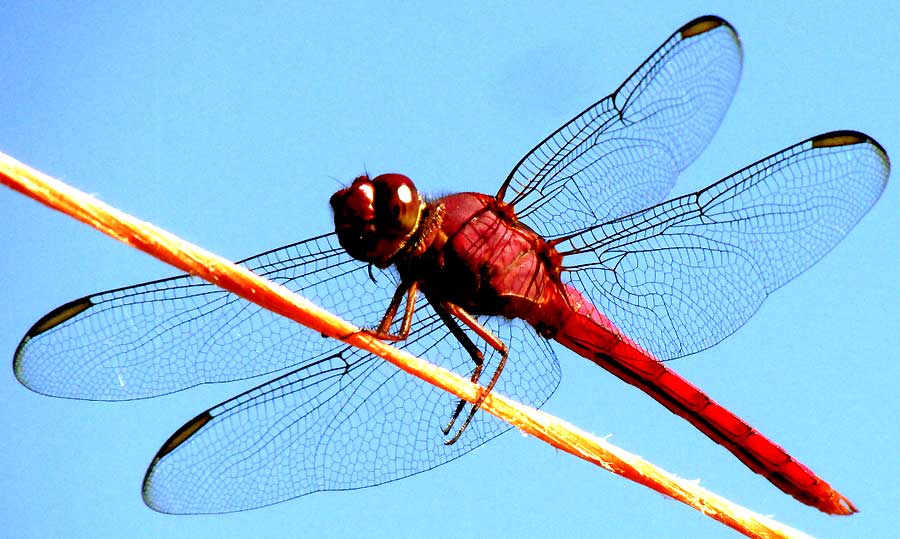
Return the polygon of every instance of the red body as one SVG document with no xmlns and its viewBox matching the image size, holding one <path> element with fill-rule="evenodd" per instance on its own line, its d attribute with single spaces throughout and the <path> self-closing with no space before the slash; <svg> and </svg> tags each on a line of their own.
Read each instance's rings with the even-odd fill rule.
<svg viewBox="0 0 900 539">
<path fill-rule="evenodd" d="M 711 399 L 698 388 L 660 362 L 622 333 L 576 290 L 560 280 L 562 258 L 548 242 L 517 220 L 510 207 L 490 196 L 473 193 L 461 193 L 444 197 L 429 205 L 419 237 L 398 256 L 396 263 L 402 277 L 419 282 L 421 289 L 431 302 L 451 302 L 474 314 L 495 315 L 524 319 L 542 335 L 551 338 L 647 393 L 669 410 L 683 418 L 737 456 L 744 464 L 799 500 L 829 513 L 844 514 L 855 511 L 855 507 L 823 480 L 741 419 Z"/>
</svg>

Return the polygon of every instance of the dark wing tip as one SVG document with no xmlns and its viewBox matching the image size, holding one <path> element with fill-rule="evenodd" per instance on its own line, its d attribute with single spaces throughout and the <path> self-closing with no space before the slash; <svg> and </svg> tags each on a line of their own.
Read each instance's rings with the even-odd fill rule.
<svg viewBox="0 0 900 539">
<path fill-rule="evenodd" d="M 192 419 L 186 423 L 170 436 L 157 453 L 153 460 L 154 464 L 188 440 L 200 429 L 213 418 L 209 411 L 205 411 Z"/>
<path fill-rule="evenodd" d="M 30 340 L 39 335 L 69 320 L 93 306 L 94 304 L 89 297 L 83 297 L 62 305 L 51 311 L 42 317 L 27 331 L 17 347 L 14 356 L 13 368 L 17 377 L 24 385 L 28 386 L 27 382 L 24 378 L 24 373 L 22 369 L 22 362 L 24 349 Z"/>
<path fill-rule="evenodd" d="M 852 130 L 839 130 L 818 135 L 810 139 L 813 148 L 846 146 L 858 144 L 868 144 L 875 148 L 884 160 L 886 168 L 889 174 L 890 166 L 890 161 L 886 151 L 880 143 L 867 134 Z"/>
<path fill-rule="evenodd" d="M 810 140 L 812 143 L 813 147 L 832 147 L 841 146 L 864 143 L 870 143 L 876 147 L 881 153 L 887 155 L 883 147 L 875 140 L 871 137 L 863 133 L 852 130 L 838 130 L 814 136 Z"/>
<path fill-rule="evenodd" d="M 27 332 L 24 339 L 32 338 L 57 326 L 76 316 L 94 305 L 89 297 L 84 297 L 65 304 L 51 311 L 38 320 Z"/>
<path fill-rule="evenodd" d="M 153 475 L 157 464 L 167 455 L 182 445 L 187 441 L 205 425 L 214 418 L 209 411 L 205 411 L 187 422 L 168 438 L 154 457 L 146 472 L 142 485 L 142 496 L 146 505 L 159 512 L 170 513 L 167 509 L 159 504 L 153 492 Z"/>
<path fill-rule="evenodd" d="M 725 26 L 733 33 L 737 35 L 736 31 L 732 25 L 720 17 L 713 15 L 706 15 L 697 18 L 683 25 L 678 31 L 683 40 L 705 33 L 721 26 Z"/>
</svg>

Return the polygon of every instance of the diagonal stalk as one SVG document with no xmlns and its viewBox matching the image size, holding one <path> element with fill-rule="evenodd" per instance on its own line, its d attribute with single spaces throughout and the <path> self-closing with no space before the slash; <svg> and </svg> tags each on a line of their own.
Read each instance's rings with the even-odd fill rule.
<svg viewBox="0 0 900 539">
<path fill-rule="evenodd" d="M 276 313 L 291 319 L 320 333 L 366 350 L 383 358 L 399 368 L 469 402 L 481 401 L 480 409 L 508 422 L 522 431 L 553 446 L 679 501 L 749 537 L 760 538 L 801 538 L 807 535 L 733 503 L 699 486 L 697 482 L 681 479 L 636 456 L 548 414 L 521 404 L 472 383 L 451 372 L 438 367 L 387 344 L 286 289 L 149 223 L 137 219 L 30 167 L 0 152 L 0 182 L 50 207 L 77 219 L 120 241 L 145 252 L 181 270 L 197 276 Z"/>
</svg>

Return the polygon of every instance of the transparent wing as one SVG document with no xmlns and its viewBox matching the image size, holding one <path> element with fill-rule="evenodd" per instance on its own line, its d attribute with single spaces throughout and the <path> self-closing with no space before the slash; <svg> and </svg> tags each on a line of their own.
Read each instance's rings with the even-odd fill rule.
<svg viewBox="0 0 900 539">
<path fill-rule="evenodd" d="M 281 370 L 334 347 L 334 342 L 198 278 L 181 276 L 95 294 L 66 304 L 43 317 L 26 334 L 15 353 L 14 370 L 19 380 L 33 391 L 54 396 L 96 400 L 122 400 L 144 398 L 169 393 L 200 384 L 236 380 Z M 339 245 L 333 233 L 272 250 L 240 262 L 244 266 L 307 297 L 318 304 L 361 325 L 376 325 L 390 300 L 395 284 L 383 281 L 392 277 L 386 273 L 379 286 L 370 281 L 365 265 L 353 260 Z"/>
<path fill-rule="evenodd" d="M 202 383 L 225 382 L 282 370 L 280 377 L 213 408 L 182 428 L 164 446 L 147 475 L 144 495 L 149 505 L 164 512 L 223 512 L 253 508 L 317 491 L 363 488 L 424 471 L 461 456 L 511 427 L 487 414 L 477 414 L 461 438 L 447 447 L 440 429 L 449 421 L 457 402 L 456 398 L 400 371 L 376 357 L 320 335 L 196 278 L 182 276 L 88 296 L 58 308 L 40 320 L 25 336 L 15 356 L 15 373 L 25 386 L 42 393 L 73 398 L 109 400 L 136 399 L 172 392 Z M 362 325 L 373 326 L 380 321 L 396 287 L 397 277 L 392 271 L 376 274 L 379 283 L 371 283 L 366 265 L 351 259 L 330 234 L 264 253 L 243 262 L 247 267 Z M 534 406 L 541 406 L 555 390 L 561 374 L 553 351 L 526 323 L 484 318 L 480 321 L 511 346 L 510 358 L 495 390 Z M 398 345 L 458 372 L 470 374 L 474 365 L 425 300 L 420 300 L 408 339 Z M 484 345 L 488 373 L 498 360 Z"/>
<path fill-rule="evenodd" d="M 440 428 L 448 422 L 458 399 L 355 348 L 340 346 L 309 361 L 297 370 L 217 406 L 188 423 L 165 444 L 145 475 L 144 500 L 156 510 L 172 513 L 217 513 L 255 508 L 318 491 L 353 489 L 376 485 L 424 471 L 461 456 L 511 427 L 486 413 L 478 413 L 456 444 L 446 446 Z M 510 345 L 510 358 L 495 390 L 538 407 L 555 391 L 560 376 L 557 363 L 548 343 L 522 322 L 493 318 L 480 321 Z M 459 372 L 472 372 L 472 362 L 429 307 L 417 309 L 413 326 L 417 332 L 399 346 Z M 498 358 L 489 353 L 487 373 L 492 371 Z"/>
<path fill-rule="evenodd" d="M 740 76 L 742 55 L 738 36 L 727 21 L 708 15 L 692 21 L 681 28 L 664 43 L 613 93 L 590 107 L 552 134 L 524 156 L 512 171 L 497 194 L 502 201 L 508 193 L 519 218 L 546 238 L 563 236 L 647 207 L 660 201 L 672 188 L 679 173 L 691 163 L 709 143 L 732 99 Z"/>
<path fill-rule="evenodd" d="M 886 184 L 890 166 L 884 150 L 872 139 L 858 132 L 840 131 L 811 138 L 760 161 L 696 193 L 683 196 L 591 229 L 557 246 L 567 254 L 565 263 L 570 281 L 590 298 L 623 332 L 662 360 L 694 353 L 718 343 L 746 322 L 769 294 L 815 263 L 838 243 L 878 199 Z"/>
</svg>

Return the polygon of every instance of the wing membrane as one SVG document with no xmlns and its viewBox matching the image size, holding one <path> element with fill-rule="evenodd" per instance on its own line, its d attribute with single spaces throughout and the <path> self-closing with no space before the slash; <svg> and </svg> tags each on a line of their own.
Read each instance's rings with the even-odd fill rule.
<svg viewBox="0 0 900 539">
<path fill-rule="evenodd" d="M 451 417 L 456 398 L 356 348 L 341 346 L 284 376 L 219 405 L 200 416 L 181 431 L 193 432 L 186 440 L 177 434 L 155 459 L 145 478 L 144 498 L 151 507 L 169 513 L 213 513 L 251 509 L 318 491 L 362 488 L 406 477 L 432 468 L 463 455 L 511 427 L 504 422 L 484 413 L 478 413 L 456 444 L 446 446 L 440 428 Z M 511 356 L 495 390 L 540 407 L 555 389 L 559 379 L 558 365 L 547 343 L 522 322 L 495 318 L 480 320 L 497 335 L 510 344 Z M 417 310 L 413 327 L 418 331 L 400 347 L 435 360 L 458 372 L 471 372 L 472 362 L 430 308 Z M 489 354 L 487 368 L 492 370 L 498 358 Z"/>
<path fill-rule="evenodd" d="M 20 381 L 32 390 L 48 395 L 93 400 L 122 400 L 144 398 L 173 392 L 204 383 L 232 381 L 281 370 L 332 348 L 334 343 L 299 325 L 193 276 L 180 276 L 87 296 L 49 313 L 30 330 L 17 349 L 13 368 Z M 338 244 L 333 233 L 273 250 L 242 261 L 246 267 L 307 297 L 327 309 L 363 325 L 379 322 L 394 290 L 391 284 L 371 284 L 365 265 L 353 260 Z"/>
<path fill-rule="evenodd" d="M 889 176 L 889 163 L 883 148 L 864 134 L 846 131 L 820 135 L 783 150 L 696 193 L 683 196 L 591 229 L 562 243 L 559 248 L 569 251 L 565 262 L 570 271 L 569 278 L 627 335 L 661 359 L 670 359 L 694 353 L 718 343 L 746 322 L 769 294 L 816 262 L 838 243 L 878 199 Z"/>
<path fill-rule="evenodd" d="M 535 147 L 513 169 L 497 195 L 503 200 L 509 190 L 511 203 L 522 220 L 546 238 L 563 236 L 636 211 L 658 202 L 669 192 L 681 171 L 695 159 L 710 141 L 731 101 L 740 76 L 742 53 L 739 39 L 734 29 L 724 20 L 709 15 L 692 21 L 671 36 L 612 94 L 588 108 Z"/>
<path fill-rule="evenodd" d="M 458 399 L 361 350 L 335 342 L 198 279 L 182 276 L 88 296 L 53 311 L 30 330 L 16 352 L 15 371 L 21 381 L 35 391 L 64 397 L 106 400 L 146 398 L 201 384 L 246 378 L 293 367 L 286 374 L 214 407 L 183 427 L 164 445 L 148 472 L 143 493 L 148 504 L 160 511 L 176 513 L 228 512 L 258 507 L 317 491 L 363 488 L 419 473 L 455 459 L 512 427 L 488 414 L 477 414 L 459 441 L 447 447 L 440 429 L 450 418 Z M 371 283 L 366 265 L 351 259 L 330 234 L 264 253 L 243 262 L 247 267 L 360 324 L 374 326 L 381 319 L 393 293 L 397 277 L 389 272 L 377 275 L 381 283 Z M 510 359 L 495 389 L 533 406 L 541 406 L 556 389 L 561 373 L 548 342 L 522 322 L 495 318 L 480 321 L 511 347 Z M 463 374 L 472 373 L 472 362 L 427 303 L 420 300 L 408 339 L 398 345 Z M 498 358 L 485 346 L 487 372 L 491 372 Z M 475 343 L 479 338 L 466 328 Z"/>
</svg>

